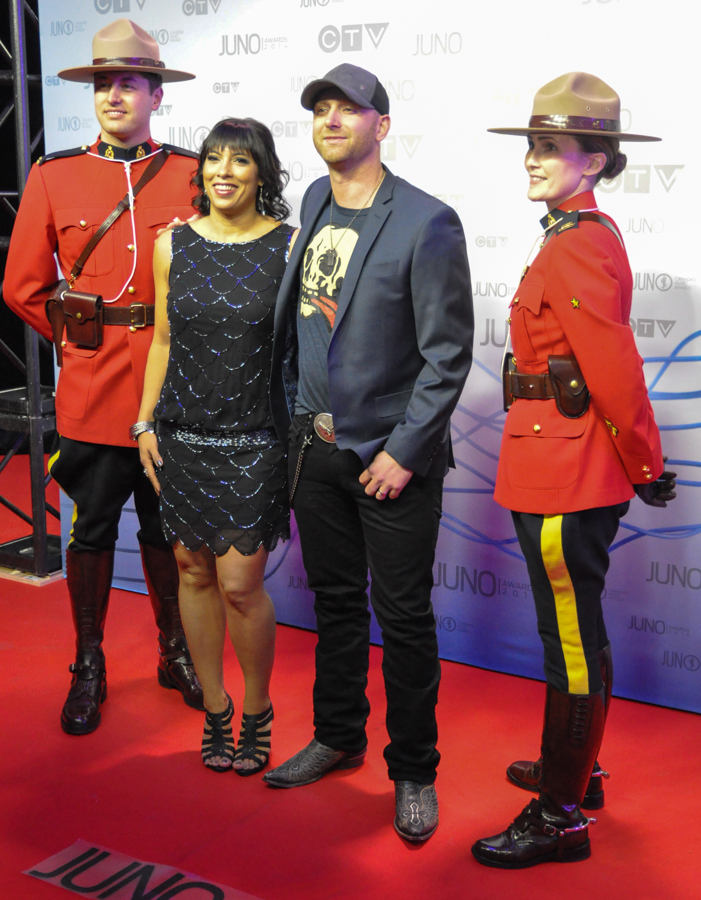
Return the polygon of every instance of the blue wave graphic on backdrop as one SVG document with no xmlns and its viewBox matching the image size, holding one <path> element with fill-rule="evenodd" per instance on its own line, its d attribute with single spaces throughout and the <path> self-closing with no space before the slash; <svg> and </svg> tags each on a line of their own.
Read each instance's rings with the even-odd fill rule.
<svg viewBox="0 0 701 900">
<path fill-rule="evenodd" d="M 480 414 L 459 403 L 456 411 L 475 423 L 466 429 L 461 429 L 453 420 L 451 429 L 456 466 L 473 474 L 485 487 L 445 487 L 444 494 L 492 494 L 495 485 L 494 477 L 479 468 L 480 459 L 496 462 L 499 455 L 480 444 L 477 436 L 485 431 L 501 434 L 505 412 L 500 408 L 488 415 Z M 680 400 L 687 401 L 701 398 L 701 391 L 664 391 L 655 389 L 672 365 L 701 361 L 701 356 L 681 355 L 681 351 L 696 338 L 701 338 L 701 329 L 682 339 L 668 356 L 658 356 L 643 358 L 646 365 L 659 364 L 660 368 L 649 386 L 650 400 L 658 402 Z M 518 542 L 515 536 L 495 538 L 475 528 L 463 519 L 445 512 L 440 526 L 473 543 L 491 546 L 507 555 L 523 561 L 523 555 L 510 548 Z M 631 533 L 612 545 L 611 551 L 644 537 L 666 540 L 685 540 L 701 533 L 701 524 L 662 527 L 648 529 L 622 521 L 621 529 Z M 677 431 L 701 428 L 701 421 L 660 426 L 660 431 Z M 685 459 L 669 459 L 667 465 L 676 468 L 684 467 L 701 468 L 701 461 Z M 500 375 L 476 358 L 472 364 L 501 385 Z M 701 487 L 701 481 L 677 478 L 678 486 Z M 468 461 L 458 450 L 471 450 Z"/>
</svg>

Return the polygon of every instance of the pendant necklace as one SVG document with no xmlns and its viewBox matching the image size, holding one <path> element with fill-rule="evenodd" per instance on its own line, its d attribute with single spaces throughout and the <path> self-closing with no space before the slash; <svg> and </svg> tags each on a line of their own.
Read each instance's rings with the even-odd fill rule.
<svg viewBox="0 0 701 900">
<path fill-rule="evenodd" d="M 333 242 L 333 234 L 334 226 L 333 219 L 334 201 L 333 190 L 331 193 L 331 199 L 329 225 L 329 236 L 330 250 L 327 251 L 328 263 L 332 270 L 338 258 L 338 248 L 346 233 L 351 227 L 361 212 L 370 204 L 384 179 L 386 172 L 384 169 L 382 175 L 378 183 L 374 188 L 361 208 L 358 209 L 349 223 L 343 230 L 335 246 Z"/>
</svg>

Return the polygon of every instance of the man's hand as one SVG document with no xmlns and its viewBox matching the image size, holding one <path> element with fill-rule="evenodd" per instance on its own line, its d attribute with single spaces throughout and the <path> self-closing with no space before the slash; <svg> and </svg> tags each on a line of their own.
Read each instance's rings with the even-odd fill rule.
<svg viewBox="0 0 701 900">
<path fill-rule="evenodd" d="M 144 466 L 144 473 L 148 478 L 157 494 L 160 494 L 161 488 L 157 475 L 157 467 L 159 468 L 164 464 L 158 450 L 158 444 L 156 435 L 149 432 L 143 432 L 137 437 L 141 464 Z"/>
<path fill-rule="evenodd" d="M 176 217 L 165 227 L 157 230 L 157 237 L 164 233 L 171 231 L 175 228 L 186 223 Z M 187 222 L 190 223 L 198 220 L 200 216 L 197 212 L 187 219 Z"/>
<path fill-rule="evenodd" d="M 656 507 L 665 508 L 670 501 L 676 498 L 676 494 L 675 490 L 677 473 L 671 472 L 665 470 L 656 481 L 650 483 L 633 485 L 635 492 L 645 504 Z M 662 462 L 667 463 L 668 457 L 664 456 Z"/>
<path fill-rule="evenodd" d="M 373 459 L 369 466 L 359 477 L 360 483 L 365 486 L 365 493 L 370 496 L 374 495 L 379 501 L 387 498 L 396 499 L 414 474 L 412 471 L 402 466 L 387 453 L 384 449 Z"/>
</svg>

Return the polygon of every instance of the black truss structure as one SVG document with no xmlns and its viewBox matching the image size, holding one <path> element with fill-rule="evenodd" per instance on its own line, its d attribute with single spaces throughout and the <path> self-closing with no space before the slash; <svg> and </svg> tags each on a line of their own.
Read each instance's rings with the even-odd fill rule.
<svg viewBox="0 0 701 900">
<path fill-rule="evenodd" d="M 14 455 L 28 442 L 29 448 L 32 512 L 31 517 L 0 494 L 0 503 L 29 525 L 32 530 L 29 535 L 0 545 L 0 565 L 39 575 L 47 575 L 61 568 L 60 537 L 47 534 L 46 513 L 59 519 L 59 512 L 47 503 L 45 490 L 51 476 L 44 473 L 44 438 L 56 429 L 53 387 L 40 385 L 40 345 L 51 350 L 50 343 L 25 324 L 24 329 L 25 362 L 0 338 L 0 350 L 22 376 L 23 386 L 0 390 L 0 429 L 19 435 L 0 461 L 0 475 Z M 41 74 L 28 74 L 27 59 L 27 39 L 32 40 L 32 46 L 38 48 L 39 38 L 38 14 L 28 0 L 8 0 L 9 12 L 10 50 L 0 39 L 0 62 L 4 61 L 10 68 L 0 69 L 0 87 L 12 85 L 12 97 L 0 114 L 0 129 L 13 117 L 15 125 L 16 190 L 0 190 L 0 205 L 11 217 L 15 216 L 29 172 L 33 155 L 43 140 L 43 124 L 31 137 L 29 91 L 41 88 Z M 0 235 L 0 251 L 6 251 L 9 246 L 9 236 Z M 8 139 L 4 146 L 12 146 Z"/>
</svg>

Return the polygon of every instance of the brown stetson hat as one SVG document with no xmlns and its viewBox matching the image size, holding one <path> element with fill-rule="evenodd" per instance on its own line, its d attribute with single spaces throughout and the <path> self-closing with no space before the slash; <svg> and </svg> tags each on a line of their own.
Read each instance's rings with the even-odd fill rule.
<svg viewBox="0 0 701 900">
<path fill-rule="evenodd" d="M 532 113 L 528 127 L 512 128 L 489 128 L 489 132 L 514 135 L 524 135 L 536 133 L 560 133 L 576 135 L 595 135 L 612 137 L 622 141 L 657 141 L 662 139 L 656 137 L 622 132 L 620 120 L 620 98 L 612 88 L 596 76 L 581 72 L 573 72 L 558 77 L 541 88 L 535 95 Z"/>
<path fill-rule="evenodd" d="M 190 73 L 166 68 L 160 57 L 158 43 L 142 28 L 130 20 L 123 18 L 114 21 L 95 34 L 92 45 L 93 55 L 93 65 L 65 69 L 57 73 L 64 80 L 91 84 L 95 74 L 103 72 L 136 72 L 142 74 L 149 73 L 161 75 L 163 82 L 174 82 L 194 79 L 195 75 Z"/>
</svg>

